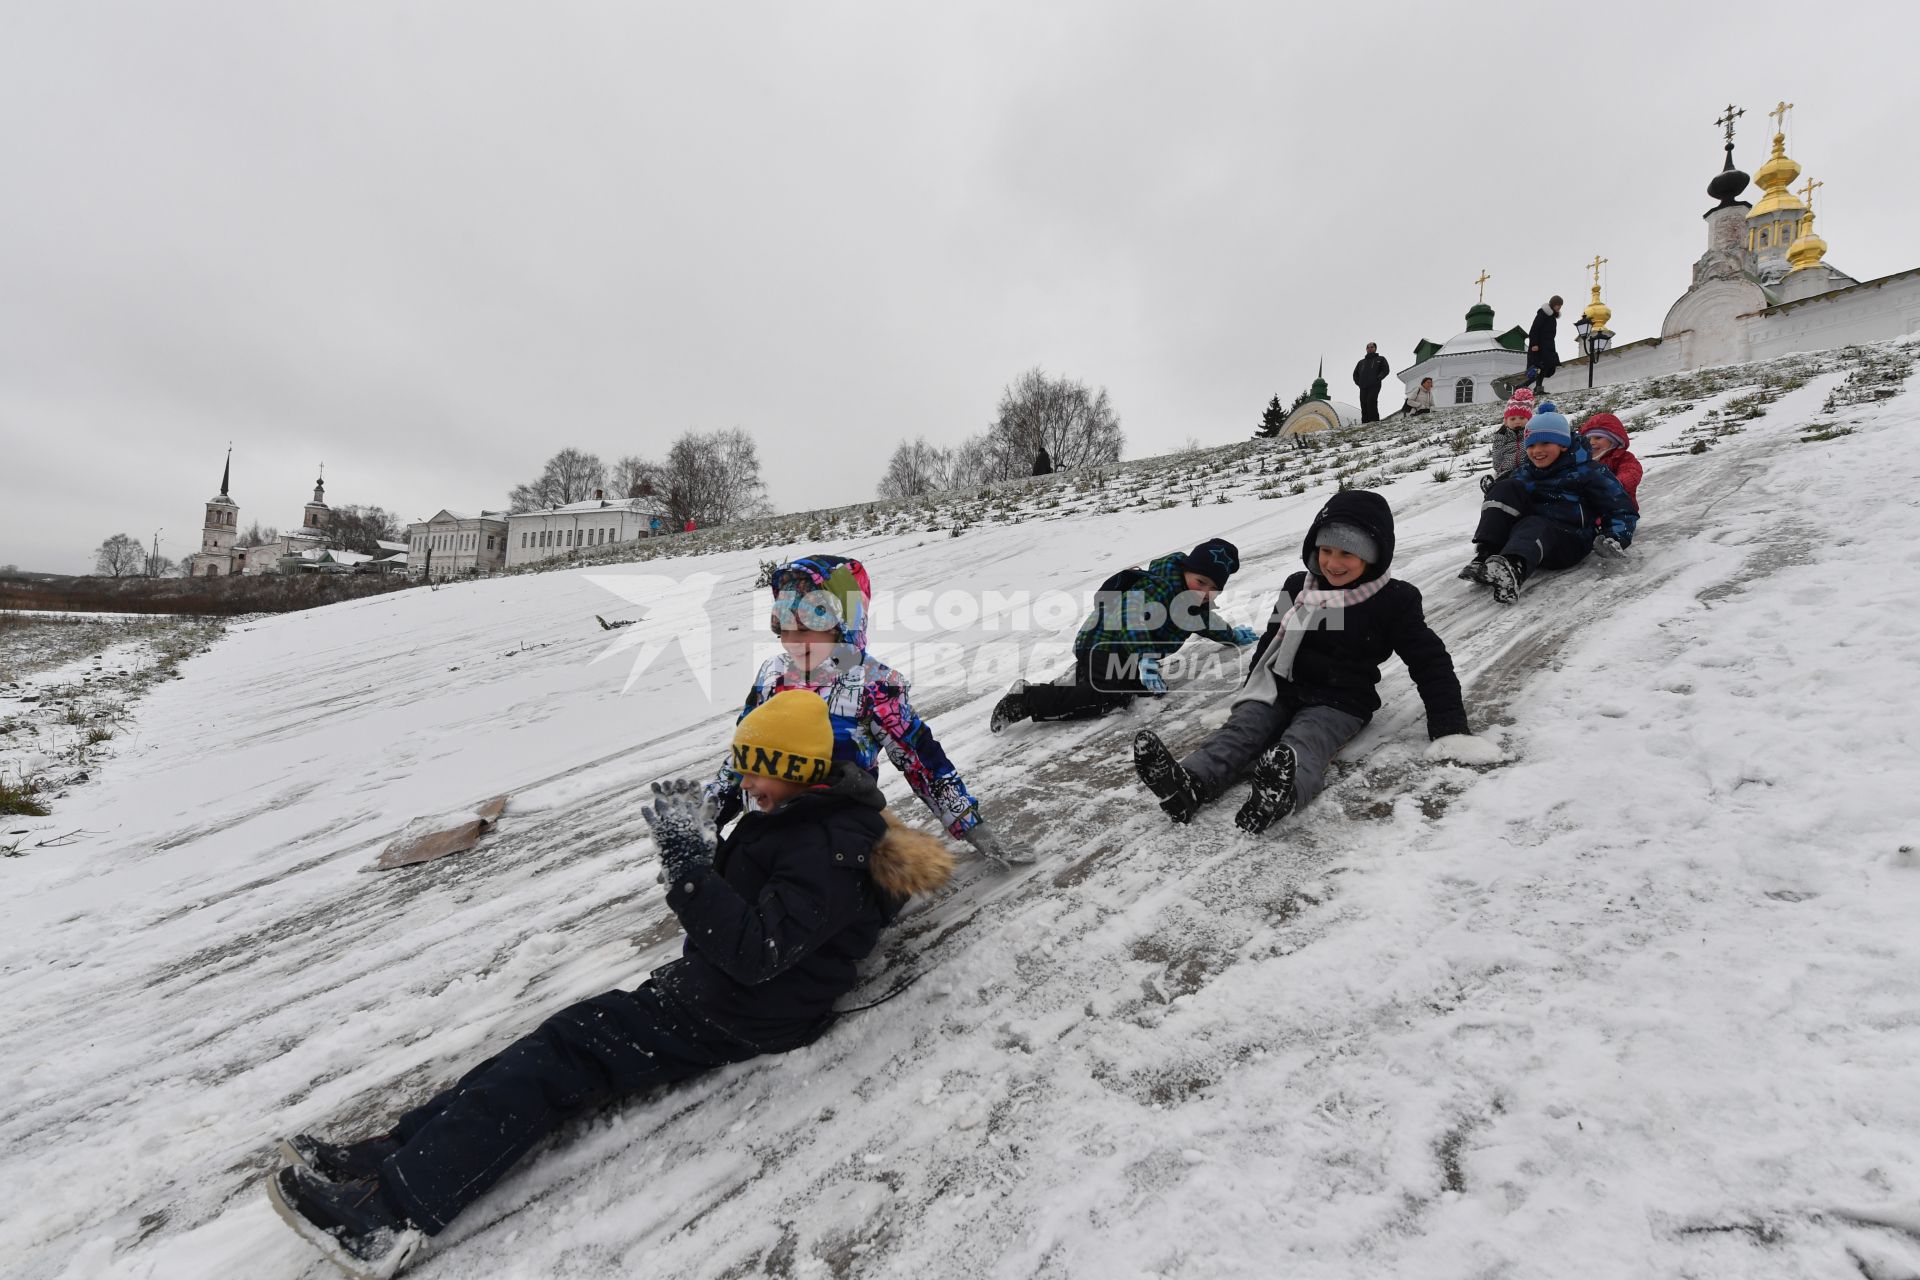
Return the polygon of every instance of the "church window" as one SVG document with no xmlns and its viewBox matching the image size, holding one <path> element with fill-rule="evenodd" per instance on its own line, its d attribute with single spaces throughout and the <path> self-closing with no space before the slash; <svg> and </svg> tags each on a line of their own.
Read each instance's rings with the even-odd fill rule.
<svg viewBox="0 0 1920 1280">
<path fill-rule="evenodd" d="M 1474 398 L 1474 387 L 1473 380 L 1469 377 L 1462 377 L 1456 381 L 1454 392 L 1454 404 L 1461 404 L 1473 403 Z"/>
<path fill-rule="evenodd" d="M 1770 243 L 1770 228 L 1764 227 L 1759 229 L 1759 247 L 1763 249 L 1769 247 Z"/>
</svg>

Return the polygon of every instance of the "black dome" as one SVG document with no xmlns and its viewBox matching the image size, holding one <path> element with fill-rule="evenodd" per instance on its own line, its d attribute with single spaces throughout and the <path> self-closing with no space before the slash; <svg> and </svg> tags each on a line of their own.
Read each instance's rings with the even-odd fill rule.
<svg viewBox="0 0 1920 1280">
<path fill-rule="evenodd" d="M 1723 208 L 1739 203 L 1738 198 L 1751 182 L 1750 175 L 1734 167 L 1731 144 L 1727 147 L 1724 169 L 1708 183 L 1707 193 L 1719 202 L 1716 208 Z"/>
</svg>

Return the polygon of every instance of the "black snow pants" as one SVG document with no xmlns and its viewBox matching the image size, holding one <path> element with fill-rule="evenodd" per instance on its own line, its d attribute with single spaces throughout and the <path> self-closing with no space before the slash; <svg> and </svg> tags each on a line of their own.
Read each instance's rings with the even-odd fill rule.
<svg viewBox="0 0 1920 1280">
<path fill-rule="evenodd" d="M 1361 385 L 1359 391 L 1362 424 L 1380 421 L 1379 407 L 1380 383 Z"/>
<path fill-rule="evenodd" d="M 529 1034 L 470 1071 L 453 1086 L 400 1118 L 391 1135 L 403 1145 L 381 1164 L 381 1188 L 391 1202 L 427 1234 L 437 1234 L 540 1141 L 572 1116 L 651 1087 L 686 1079 L 717 1067 L 757 1056 L 758 1050 L 702 1027 L 648 983 L 631 992 L 612 991 L 559 1011 Z"/>
<path fill-rule="evenodd" d="M 1138 679 L 1138 656 L 1116 650 L 1092 650 L 1076 655 L 1073 684 L 1029 684 L 1023 696 L 1030 716 L 1035 721 L 1084 719 L 1102 716 L 1129 704 L 1135 696 L 1154 696 Z"/>
<path fill-rule="evenodd" d="M 1523 578 L 1537 569 L 1560 569 L 1576 565 L 1592 551 L 1594 534 L 1592 529 L 1579 529 L 1534 513 L 1528 492 L 1518 480 L 1510 476 L 1494 482 L 1485 492 L 1481 516 L 1474 535 L 1476 553 L 1482 556 L 1500 554 L 1518 563 Z"/>
</svg>

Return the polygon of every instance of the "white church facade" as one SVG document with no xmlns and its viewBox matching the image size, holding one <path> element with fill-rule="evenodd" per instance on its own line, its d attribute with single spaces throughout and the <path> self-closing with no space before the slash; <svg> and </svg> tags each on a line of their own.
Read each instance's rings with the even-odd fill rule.
<svg viewBox="0 0 1920 1280">
<path fill-rule="evenodd" d="M 1724 168 L 1708 185 L 1708 194 L 1719 202 L 1703 215 L 1707 233 L 1706 251 L 1693 267 L 1691 284 L 1667 311 L 1659 335 L 1612 347 L 1599 358 L 1592 371 L 1593 385 L 1599 386 L 1724 364 L 1767 360 L 1795 353 L 1883 341 L 1920 331 L 1920 267 L 1861 282 L 1824 260 L 1829 246 L 1815 233 L 1812 197 L 1822 184 L 1810 180 L 1797 192 L 1791 188 L 1802 167 L 1786 154 L 1785 119 L 1792 105 L 1782 102 L 1772 114 L 1776 122 L 1770 155 L 1751 178 L 1733 165 L 1733 122 L 1740 113 L 1731 107 L 1719 123 L 1726 129 Z M 1588 382 L 1587 359 L 1576 351 L 1568 352 L 1550 385 L 1583 386 Z M 1762 194 L 1754 204 L 1740 198 L 1753 181 Z"/>
<path fill-rule="evenodd" d="M 1433 401 L 1436 408 L 1466 404 L 1499 402 L 1505 398 L 1495 387 L 1496 380 L 1524 374 L 1526 367 L 1527 329 L 1517 326 L 1496 333 L 1493 308 L 1484 302 L 1484 293 L 1479 301 L 1465 313 L 1465 329 L 1442 344 L 1423 340 L 1415 347 L 1415 363 L 1399 374 L 1409 397 L 1427 376 L 1433 378 Z M 1479 282 L 1483 288 L 1488 276 L 1483 272 Z"/>
</svg>

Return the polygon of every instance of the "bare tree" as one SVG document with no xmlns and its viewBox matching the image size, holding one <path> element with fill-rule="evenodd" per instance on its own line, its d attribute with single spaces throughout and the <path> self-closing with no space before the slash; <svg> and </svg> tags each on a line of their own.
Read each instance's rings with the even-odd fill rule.
<svg viewBox="0 0 1920 1280">
<path fill-rule="evenodd" d="M 548 459 L 540 476 L 530 483 L 516 486 L 510 491 L 509 502 L 510 511 L 521 512 L 586 500 L 592 497 L 595 489 L 605 489 L 605 469 L 597 455 L 566 447 Z"/>
<path fill-rule="evenodd" d="M 259 546 L 277 539 L 279 535 L 277 528 L 270 525 L 263 526 L 255 519 L 247 529 L 238 535 L 235 545 L 245 547 Z"/>
<path fill-rule="evenodd" d="M 992 429 L 962 441 L 952 452 L 948 470 L 949 488 L 964 488 L 996 483 L 1030 475 L 1032 454 L 1024 454 L 1006 435 Z"/>
<path fill-rule="evenodd" d="M 910 499 L 949 488 L 955 458 L 952 452 L 931 444 L 922 436 L 912 441 L 902 442 L 896 449 L 878 486 L 877 496 L 883 499 Z"/>
<path fill-rule="evenodd" d="M 709 433 L 686 432 L 672 444 L 661 472 L 662 496 L 676 525 L 691 519 L 704 528 L 760 515 L 769 510 L 754 440 L 741 428 Z"/>
<path fill-rule="evenodd" d="M 149 554 L 146 563 L 145 570 L 148 577 L 171 577 L 182 576 L 183 567 L 181 563 L 163 554 L 156 557 Z"/>
<path fill-rule="evenodd" d="M 118 578 L 140 573 L 145 560 L 145 553 L 140 543 L 123 532 L 105 539 L 96 552 L 96 572 L 103 575 Z"/>
<path fill-rule="evenodd" d="M 666 488 L 664 469 L 661 465 L 635 455 L 628 455 L 617 460 L 609 473 L 609 492 L 612 496 L 628 498 L 651 498 L 663 494 Z"/>
<path fill-rule="evenodd" d="M 328 532 L 331 543 L 334 547 L 369 555 L 380 555 L 379 541 L 401 542 L 406 540 L 405 533 L 396 515 L 380 507 L 352 505 L 333 509 L 328 522 Z"/>
<path fill-rule="evenodd" d="M 1058 472 L 1117 462 L 1124 446 L 1124 432 L 1104 388 L 1094 393 L 1083 383 L 1066 377 L 1050 378 L 1038 366 L 1022 374 L 1003 391 L 996 422 L 990 430 L 996 463 L 1019 466 L 1012 475 L 1029 475 L 1033 458 L 1044 447 Z"/>
</svg>

